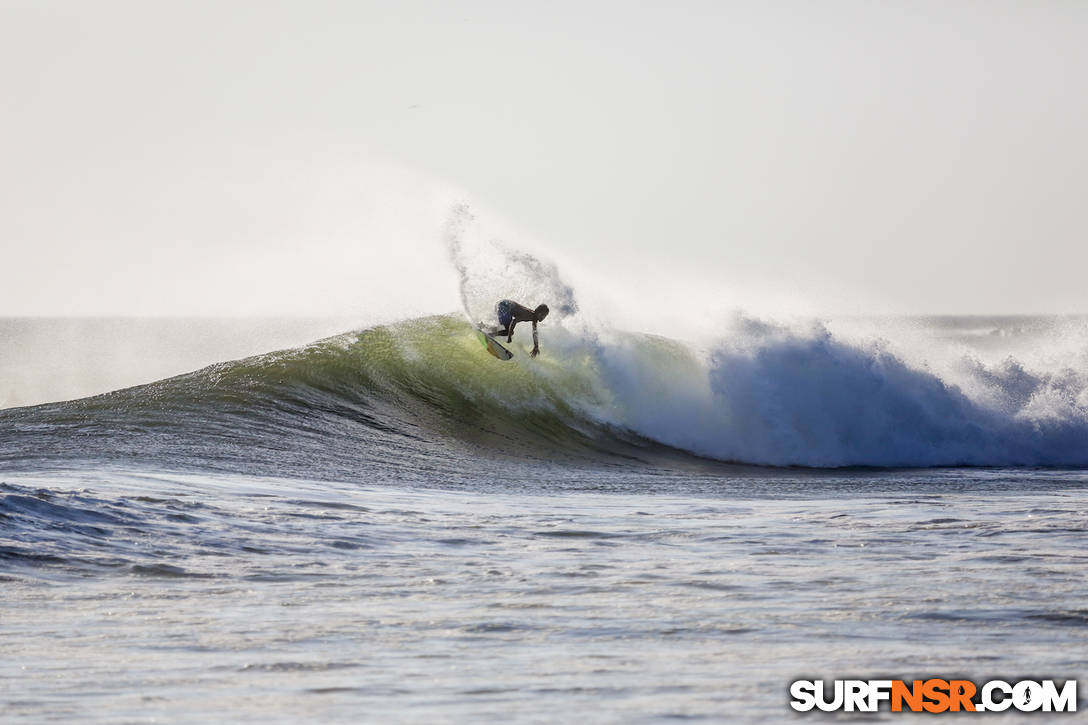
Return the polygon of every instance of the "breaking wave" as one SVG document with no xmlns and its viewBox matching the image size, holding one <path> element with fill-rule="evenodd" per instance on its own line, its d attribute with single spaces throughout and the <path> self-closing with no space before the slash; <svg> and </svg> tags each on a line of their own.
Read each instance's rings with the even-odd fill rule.
<svg viewBox="0 0 1088 725">
<path fill-rule="evenodd" d="M 902 359 L 881 342 L 846 342 L 816 323 L 801 331 L 740 316 L 706 350 L 658 336 L 623 332 L 591 333 L 559 323 L 546 327 L 545 354 L 531 360 L 522 340 L 514 339 L 515 360 L 503 363 L 485 354 L 468 323 L 452 315 L 423 318 L 339 336 L 304 347 L 217 365 L 163 381 L 80 400 L 0 412 L 4 437 L 0 457 L 6 464 L 83 459 L 124 463 L 151 459 L 161 465 L 304 475 L 355 475 L 364 470 L 395 478 L 398 471 L 424 467 L 456 477 L 456 459 L 467 455 L 608 465 L 675 464 L 698 458 L 774 466 L 1088 466 L 1088 400 L 1085 376 L 1070 368 L 1057 373 L 1033 373 L 1011 359 L 993 367 L 974 361 L 958 385 Z"/>
</svg>

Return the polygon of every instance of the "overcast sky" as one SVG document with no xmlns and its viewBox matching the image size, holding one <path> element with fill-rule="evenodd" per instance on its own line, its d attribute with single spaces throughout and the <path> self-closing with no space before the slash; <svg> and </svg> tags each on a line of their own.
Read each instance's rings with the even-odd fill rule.
<svg viewBox="0 0 1088 725">
<path fill-rule="evenodd" d="M 457 295 L 440 234 L 449 203 L 467 199 L 482 223 L 503 223 L 505 242 L 565 264 L 583 284 L 656 305 L 731 305 L 833 312 L 1088 312 L 1088 92 L 1088 3 L 1080 2 L 451 2 L 197 2 L 0 0 L 0 314 L 327 314 L 439 312 L 456 308 Z"/>
</svg>

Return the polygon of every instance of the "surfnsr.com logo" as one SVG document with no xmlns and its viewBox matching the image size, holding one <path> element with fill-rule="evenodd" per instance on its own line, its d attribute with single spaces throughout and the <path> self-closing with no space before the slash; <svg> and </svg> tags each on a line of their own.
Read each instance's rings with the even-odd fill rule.
<svg viewBox="0 0 1088 725">
<path fill-rule="evenodd" d="M 1077 707 L 1077 680 L 1065 680 L 1060 687 L 1054 680 L 1023 680 L 1012 683 L 1001 680 L 992 680 L 979 685 L 967 680 L 930 678 L 926 680 L 834 680 L 828 687 L 823 680 L 797 680 L 790 684 L 791 708 L 804 713 L 816 709 L 823 711 L 876 712 L 886 703 L 892 712 L 1003 712 L 1011 708 L 1022 712 L 1075 712 Z"/>
</svg>

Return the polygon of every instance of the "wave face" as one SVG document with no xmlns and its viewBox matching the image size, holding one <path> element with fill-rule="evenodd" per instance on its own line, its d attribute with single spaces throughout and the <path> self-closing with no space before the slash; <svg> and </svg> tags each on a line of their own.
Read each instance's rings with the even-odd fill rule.
<svg viewBox="0 0 1088 725">
<path fill-rule="evenodd" d="M 996 365 L 962 364 L 956 383 L 902 359 L 881 342 L 852 343 L 816 324 L 800 331 L 740 317 L 705 351 L 658 336 L 624 332 L 592 333 L 577 325 L 554 324 L 542 329 L 544 354 L 533 360 L 517 339 L 514 360 L 503 364 L 484 353 L 466 321 L 441 315 L 351 333 L 303 347 L 220 364 L 182 376 L 77 401 L 0 411 L 0 460 L 7 466 L 69 465 L 77 460 L 309 477 L 392 479 L 426 470 L 450 483 L 481 459 L 602 465 L 694 466 L 700 458 L 774 466 L 1088 466 L 1088 397 L 1085 376 L 1068 367 L 1056 373 L 1032 372 L 1010 358 Z"/>
<path fill-rule="evenodd" d="M 482 456 L 500 459 L 544 462 L 558 460 L 603 464 L 681 458 L 678 453 L 630 431 L 616 429 L 579 409 L 594 393 L 578 375 L 563 375 L 562 360 L 538 358 L 529 366 L 524 349 L 517 363 L 501 363 L 485 353 L 469 324 L 449 316 L 425 318 L 344 335 L 297 348 L 215 365 L 192 373 L 80 400 L 0 411 L 0 426 L 6 432 L 0 446 L 0 463 L 31 468 L 82 461 L 303 477 L 392 478 L 426 470 L 456 477 L 459 463 Z"/>
</svg>

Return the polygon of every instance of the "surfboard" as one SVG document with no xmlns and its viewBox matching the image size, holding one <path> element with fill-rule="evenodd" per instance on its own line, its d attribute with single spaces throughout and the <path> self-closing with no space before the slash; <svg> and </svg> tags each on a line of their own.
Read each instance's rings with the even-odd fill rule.
<svg viewBox="0 0 1088 725">
<path fill-rule="evenodd" d="M 481 343 L 488 352 L 495 357 L 501 360 L 510 360 L 513 356 L 513 354 L 492 337 L 481 329 L 476 328 L 475 332 Z"/>
</svg>

